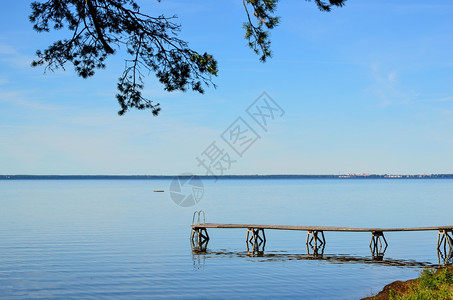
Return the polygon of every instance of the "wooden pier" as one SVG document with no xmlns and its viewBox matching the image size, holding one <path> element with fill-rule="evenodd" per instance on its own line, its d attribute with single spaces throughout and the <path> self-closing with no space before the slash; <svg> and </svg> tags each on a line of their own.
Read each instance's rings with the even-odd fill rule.
<svg viewBox="0 0 453 300">
<path fill-rule="evenodd" d="M 371 240 L 369 246 L 373 256 L 378 256 L 384 253 L 388 245 L 386 238 L 385 240 L 384 232 L 430 231 L 438 231 L 437 242 L 437 250 L 443 249 L 450 256 L 453 251 L 453 226 L 440 226 L 422 227 L 400 228 L 374 228 L 352 227 L 316 226 L 280 225 L 244 224 L 210 223 L 205 223 L 205 216 L 203 211 L 198 211 L 194 213 L 191 237 L 192 243 L 201 249 L 206 245 L 209 240 L 207 229 L 221 228 L 240 229 L 247 229 L 246 236 L 246 241 L 247 249 L 249 248 L 249 244 L 253 247 L 253 251 L 259 251 L 260 247 L 264 246 L 266 242 L 266 238 L 264 230 L 288 230 L 307 231 L 306 246 L 311 246 L 315 254 L 320 247 L 324 247 L 326 243 L 324 232 L 367 232 L 371 233 Z M 195 223 L 195 219 L 198 214 L 198 222 Z"/>
</svg>

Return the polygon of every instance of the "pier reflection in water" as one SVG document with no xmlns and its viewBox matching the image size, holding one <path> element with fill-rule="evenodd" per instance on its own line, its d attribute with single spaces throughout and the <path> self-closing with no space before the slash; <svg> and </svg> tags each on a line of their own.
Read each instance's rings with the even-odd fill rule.
<svg viewBox="0 0 453 300">
<path fill-rule="evenodd" d="M 450 249 L 439 249 L 439 248 L 437 249 L 438 263 L 440 265 L 448 265 L 453 264 L 453 251 Z"/>
<path fill-rule="evenodd" d="M 415 260 L 411 260 L 384 258 L 385 251 L 387 247 L 370 247 L 371 252 L 371 256 L 367 257 L 330 254 L 325 254 L 325 243 L 319 247 L 314 247 L 308 243 L 306 246 L 306 254 L 290 254 L 273 251 L 266 253 L 265 248 L 266 242 L 264 238 L 262 241 L 246 240 L 246 251 L 213 251 L 207 248 L 209 241 L 209 239 L 191 239 L 192 252 L 194 268 L 198 269 L 202 269 L 207 260 L 223 256 L 228 257 L 234 256 L 242 258 L 247 258 L 254 257 L 263 259 L 257 260 L 262 262 L 271 261 L 310 260 L 321 260 L 333 263 L 339 263 L 344 264 L 351 263 L 378 264 L 390 266 L 405 267 L 439 267 L 453 264 L 453 251 L 448 248 L 444 249 L 440 248 L 437 249 L 438 264 L 426 262 L 420 262 Z"/>
</svg>

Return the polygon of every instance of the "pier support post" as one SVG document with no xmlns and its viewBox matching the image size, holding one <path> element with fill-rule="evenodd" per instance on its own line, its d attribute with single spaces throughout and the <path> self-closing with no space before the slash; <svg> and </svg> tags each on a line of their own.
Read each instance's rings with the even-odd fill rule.
<svg viewBox="0 0 453 300">
<path fill-rule="evenodd" d="M 203 218 L 203 223 L 206 223 L 205 218 L 205 212 L 202 210 L 198 211 L 195 211 L 193 215 L 192 223 L 191 242 L 193 252 L 206 252 L 207 246 L 209 239 L 209 235 L 208 235 L 206 227 L 201 227 L 200 223 L 201 221 L 202 216 Z M 196 225 L 195 224 L 195 220 L 197 216 L 198 216 Z M 200 225 L 200 227 L 196 226 L 199 225 Z"/>
<path fill-rule="evenodd" d="M 308 245 L 310 244 L 306 244 L 307 254 L 308 257 L 315 259 L 322 259 L 323 257 L 325 246 L 326 245 L 323 245 L 317 248 L 313 248 L 315 247 Z"/>
<path fill-rule="evenodd" d="M 383 256 L 384 253 L 387 248 L 388 244 L 385 238 L 383 231 L 372 231 L 372 235 L 370 243 L 370 248 L 373 257 L 378 257 Z M 382 251 L 382 246 L 381 237 L 385 244 L 385 246 L 383 250 Z M 379 248 L 378 246 L 379 243 Z"/>
<path fill-rule="evenodd" d="M 196 227 L 192 229 L 191 238 L 191 242 L 193 250 L 200 252 L 205 252 L 209 240 L 209 236 L 207 232 L 206 228 L 200 227 Z"/>
<path fill-rule="evenodd" d="M 260 228 L 247 228 L 246 242 L 247 250 L 248 254 L 253 254 L 253 256 L 256 252 L 258 254 L 263 254 L 266 241 L 265 232 L 264 234 L 264 229 Z M 251 246 L 252 244 L 252 251 L 249 251 L 249 242 Z"/>
<path fill-rule="evenodd" d="M 307 233 L 306 245 L 308 246 L 309 245 L 314 248 L 315 252 L 318 248 L 318 241 L 319 243 L 319 247 L 320 247 L 326 244 L 325 239 L 323 232 L 324 231 L 310 230 Z M 320 233 L 321 234 L 321 238 L 317 235 Z M 314 246 L 312 243 L 314 240 Z"/>
<path fill-rule="evenodd" d="M 443 250 L 438 248 L 437 250 L 438 262 L 439 265 L 449 265 L 453 264 L 453 253 L 452 249 L 443 249 Z"/>
<path fill-rule="evenodd" d="M 445 254 L 446 252 L 446 245 L 448 244 L 450 253 L 453 249 L 453 239 L 451 235 L 449 235 L 453 233 L 453 230 L 451 229 L 439 229 L 438 232 L 437 244 L 437 248 L 439 251 L 441 247 L 443 244 L 444 252 Z"/>
<path fill-rule="evenodd" d="M 265 233 L 264 234 L 264 229 L 258 228 L 248 228 L 247 230 L 246 241 L 252 244 L 256 244 L 256 243 L 260 244 L 264 242 L 265 244 L 266 240 Z M 249 235 L 251 232 L 251 236 L 249 240 Z M 260 236 L 260 231 L 262 234 L 262 236 Z"/>
</svg>

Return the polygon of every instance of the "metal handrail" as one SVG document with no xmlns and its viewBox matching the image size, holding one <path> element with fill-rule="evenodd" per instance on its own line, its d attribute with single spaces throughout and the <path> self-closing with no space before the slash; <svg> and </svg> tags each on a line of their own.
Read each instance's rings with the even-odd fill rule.
<svg viewBox="0 0 453 300">
<path fill-rule="evenodd" d="M 201 214 L 203 214 L 203 223 L 207 223 L 205 221 L 205 212 L 202 210 L 198 211 L 195 211 L 193 215 L 192 224 L 193 225 L 195 225 L 195 216 L 198 215 L 197 220 L 197 225 L 199 225 L 200 224 Z"/>
<path fill-rule="evenodd" d="M 202 210 L 200 210 L 199 213 L 199 220 L 197 221 L 200 221 L 200 216 L 202 212 L 203 215 L 203 223 L 206 223 L 205 218 L 205 212 Z M 200 222 L 197 223 L 200 224 Z"/>
</svg>

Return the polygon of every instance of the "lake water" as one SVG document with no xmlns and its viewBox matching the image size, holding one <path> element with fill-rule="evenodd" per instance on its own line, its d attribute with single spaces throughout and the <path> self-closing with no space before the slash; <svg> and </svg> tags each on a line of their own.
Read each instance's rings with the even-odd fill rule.
<svg viewBox="0 0 453 300">
<path fill-rule="evenodd" d="M 267 230 L 264 252 L 256 256 L 247 255 L 244 229 L 208 229 L 210 239 L 205 253 L 192 252 L 190 240 L 192 216 L 195 210 L 203 209 L 206 214 L 206 222 L 296 225 L 322 225 L 360 227 L 408 227 L 453 225 L 451 216 L 453 188 L 453 180 L 443 179 L 232 179 L 215 181 L 203 179 L 204 193 L 202 200 L 193 207 L 186 208 L 178 206 L 171 200 L 169 192 L 170 180 L 0 180 L 0 299 L 44 298 L 49 299 L 125 299 L 170 298 L 214 299 L 255 298 L 346 299 L 357 299 L 377 293 L 387 284 L 396 280 L 406 280 L 418 276 L 422 267 L 439 264 L 436 248 L 437 231 L 385 233 L 389 244 L 382 261 L 371 260 L 370 233 L 325 233 L 327 243 L 322 256 L 315 257 L 308 255 L 305 243 L 306 232 Z M 153 190 L 166 190 L 160 194 Z"/>
</svg>

